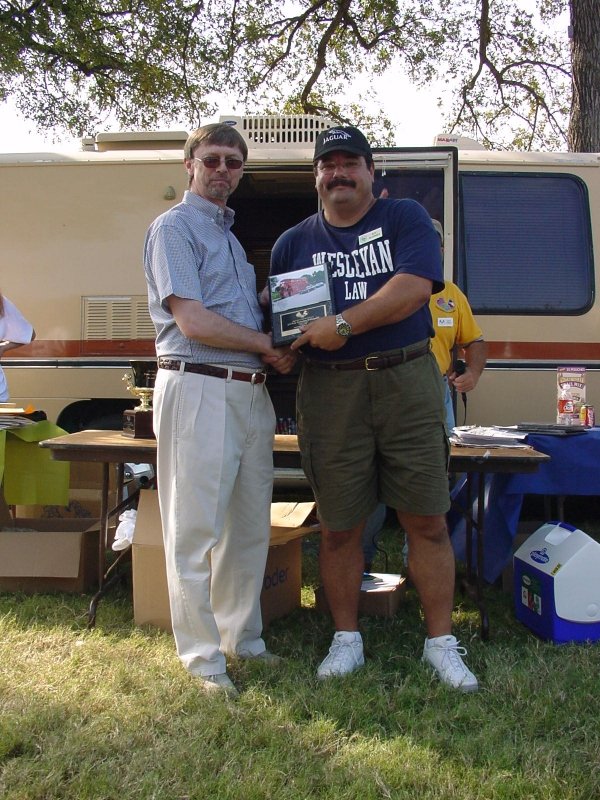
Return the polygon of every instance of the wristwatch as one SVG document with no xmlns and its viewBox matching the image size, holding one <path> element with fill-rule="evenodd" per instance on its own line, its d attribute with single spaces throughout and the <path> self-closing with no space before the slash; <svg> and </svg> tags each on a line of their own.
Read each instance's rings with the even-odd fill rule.
<svg viewBox="0 0 600 800">
<path fill-rule="evenodd" d="M 348 339 L 352 334 L 352 328 L 350 324 L 344 318 L 341 314 L 337 314 L 335 319 L 336 321 L 336 333 L 341 336 Z"/>
</svg>

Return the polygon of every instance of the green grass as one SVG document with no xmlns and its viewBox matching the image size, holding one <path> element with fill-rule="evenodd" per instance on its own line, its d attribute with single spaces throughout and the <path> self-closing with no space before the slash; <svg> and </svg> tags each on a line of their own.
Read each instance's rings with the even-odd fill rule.
<svg viewBox="0 0 600 800">
<path fill-rule="evenodd" d="M 489 642 L 479 640 L 479 616 L 470 602 L 457 594 L 456 634 L 469 650 L 468 661 L 482 683 L 480 693 L 465 696 L 441 686 L 419 662 L 424 633 L 418 600 L 410 589 L 398 615 L 391 620 L 362 618 L 367 667 L 342 681 L 318 682 L 314 670 L 330 644 L 331 622 L 313 609 L 313 590 L 318 582 L 314 539 L 305 542 L 303 607 L 270 627 L 265 635 L 269 648 L 287 659 L 280 669 L 240 661 L 231 663 L 230 674 L 243 693 L 237 702 L 203 694 L 179 664 L 170 635 L 133 626 L 129 591 L 124 587 L 101 601 L 95 630 L 86 630 L 87 597 L 0 595 L 0 796 L 6 800 L 129 800 L 137 797 L 164 800 L 266 800 L 271 798 L 341 800 L 409 799 L 464 800 L 591 800 L 600 796 L 600 680 L 600 646 L 557 646 L 539 641 L 514 619 L 511 596 L 491 587 L 485 591 L 492 625 Z M 388 528 L 382 538 L 394 572 L 400 563 L 396 532 Z"/>
</svg>

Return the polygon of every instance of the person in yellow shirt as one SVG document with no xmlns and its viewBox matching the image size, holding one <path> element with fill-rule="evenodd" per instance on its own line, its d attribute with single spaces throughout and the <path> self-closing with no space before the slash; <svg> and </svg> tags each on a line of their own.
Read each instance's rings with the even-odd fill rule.
<svg viewBox="0 0 600 800">
<path fill-rule="evenodd" d="M 444 290 L 430 297 L 430 308 L 435 335 L 431 340 L 431 348 L 440 369 L 446 380 L 446 401 L 447 423 L 449 432 L 456 424 L 451 391 L 452 387 L 463 396 L 475 388 L 486 364 L 487 348 L 481 329 L 475 319 L 466 297 L 456 284 L 446 280 Z M 438 232 L 443 246 L 443 230 L 438 220 L 433 220 L 434 226 Z M 457 359 L 462 359 L 465 371 L 456 370 Z"/>
</svg>

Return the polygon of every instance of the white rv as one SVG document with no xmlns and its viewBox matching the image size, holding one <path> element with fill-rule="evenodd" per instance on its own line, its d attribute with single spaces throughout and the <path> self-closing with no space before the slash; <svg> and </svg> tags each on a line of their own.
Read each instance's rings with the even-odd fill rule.
<svg viewBox="0 0 600 800">
<path fill-rule="evenodd" d="M 34 325 L 38 338 L 30 345 L 7 354 L 3 361 L 13 401 L 33 403 L 70 431 L 85 427 L 119 427 L 121 411 L 133 402 L 122 379 L 130 359 L 153 358 L 153 329 L 148 315 L 141 257 L 145 231 L 152 220 L 180 199 L 188 181 L 181 158 L 185 134 L 100 134 L 77 153 L 54 152 L 0 155 L 2 269 L 0 287 Z M 588 403 L 600 402 L 600 305 L 596 262 L 600 239 L 600 154 L 517 153 L 465 150 L 446 144 L 429 148 L 384 148 L 376 150 L 376 194 L 385 187 L 390 196 L 416 198 L 445 228 L 445 272 L 465 290 L 489 344 L 489 364 L 476 390 L 469 395 L 467 423 L 508 424 L 523 421 L 554 421 L 556 411 L 556 369 L 560 366 L 586 366 Z M 318 209 L 312 169 L 313 139 L 328 122 L 317 117 L 227 117 L 247 137 L 250 152 L 245 174 L 230 203 L 236 211 L 235 231 L 256 267 L 258 288 L 265 284 L 271 246 L 280 232 Z M 294 417 L 294 378 L 274 375 L 269 382 L 279 417 Z"/>
</svg>

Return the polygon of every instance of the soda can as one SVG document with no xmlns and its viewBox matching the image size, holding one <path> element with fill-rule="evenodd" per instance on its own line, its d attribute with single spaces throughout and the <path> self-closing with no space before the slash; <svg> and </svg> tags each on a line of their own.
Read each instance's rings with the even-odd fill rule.
<svg viewBox="0 0 600 800">
<path fill-rule="evenodd" d="M 580 413 L 580 423 L 586 427 L 594 427 L 595 423 L 595 412 L 594 405 L 586 404 L 581 406 Z"/>
</svg>

